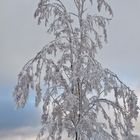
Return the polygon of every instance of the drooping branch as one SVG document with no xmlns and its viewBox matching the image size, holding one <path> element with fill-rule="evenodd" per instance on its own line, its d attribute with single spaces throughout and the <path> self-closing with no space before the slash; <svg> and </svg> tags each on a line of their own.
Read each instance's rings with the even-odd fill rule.
<svg viewBox="0 0 140 140">
<path fill-rule="evenodd" d="M 54 34 L 55 39 L 49 43 L 32 59 L 26 63 L 18 77 L 18 82 L 14 92 L 14 97 L 17 107 L 24 107 L 27 101 L 30 89 L 31 88 L 36 91 L 35 102 L 38 106 L 41 101 L 43 104 L 42 126 L 39 136 L 43 136 L 45 131 L 49 132 L 47 138 L 61 140 L 64 130 L 72 139 L 81 140 L 91 139 L 100 140 L 117 140 L 121 137 L 132 139 L 133 135 L 132 136 L 133 125 L 132 120 L 137 119 L 139 107 L 137 105 L 137 98 L 133 91 L 125 84 L 120 80 L 118 76 L 109 70 L 103 68 L 96 58 L 97 49 L 102 47 L 104 41 L 107 42 L 107 23 L 111 20 L 110 15 L 112 18 L 113 13 L 108 3 L 104 0 L 99 0 L 95 1 L 91 0 L 75 0 L 71 1 L 75 4 L 77 11 L 70 11 L 64 4 L 62 0 L 40 0 L 35 15 L 39 24 L 43 21 L 45 21 L 48 32 Z M 93 6 L 93 2 L 97 2 L 97 13 L 89 14 L 86 6 L 89 2 Z M 109 18 L 102 16 L 101 13 L 105 11 L 109 14 Z M 108 111 L 112 111 L 114 116 L 109 116 Z M 99 122 L 99 118 L 103 118 L 103 120 Z"/>
</svg>

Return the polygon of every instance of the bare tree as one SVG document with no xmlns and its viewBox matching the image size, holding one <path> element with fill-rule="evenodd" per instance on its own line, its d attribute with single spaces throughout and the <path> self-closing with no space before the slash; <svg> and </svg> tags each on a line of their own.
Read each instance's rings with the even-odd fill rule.
<svg viewBox="0 0 140 140">
<path fill-rule="evenodd" d="M 41 101 L 42 103 L 43 112 L 42 117 L 42 128 L 39 133 L 38 138 L 46 134 L 46 138 L 53 140 L 61 140 L 64 131 L 69 137 L 76 140 L 116 140 L 123 139 L 132 140 L 132 131 L 134 127 L 132 121 L 138 117 L 137 97 L 132 90 L 119 79 L 117 75 L 112 72 L 108 69 L 104 69 L 101 65 L 95 58 L 98 49 L 102 48 L 103 42 L 107 42 L 107 36 L 106 27 L 113 15 L 110 5 L 104 0 L 71 0 L 74 6 L 72 11 L 63 3 L 67 1 L 57 0 L 40 0 L 34 16 L 38 19 L 39 24 L 43 21 L 47 27 L 48 33 L 53 33 L 55 39 L 45 46 L 43 48 L 40 52 L 24 66 L 18 77 L 18 82 L 14 92 L 14 97 L 17 107 L 24 107 L 27 100 L 30 88 L 36 91 L 35 103 L 37 107 Z M 95 9 L 90 13 L 88 7 L 90 6 Z"/>
</svg>

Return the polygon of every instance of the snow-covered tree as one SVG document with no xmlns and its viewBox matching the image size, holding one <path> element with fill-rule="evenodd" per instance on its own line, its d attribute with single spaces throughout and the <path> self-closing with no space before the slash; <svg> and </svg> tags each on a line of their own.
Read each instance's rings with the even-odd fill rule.
<svg viewBox="0 0 140 140">
<path fill-rule="evenodd" d="M 55 0 L 40 0 L 34 15 L 38 20 L 38 24 L 44 22 L 48 32 L 54 34 L 54 40 L 53 40 L 41 49 L 41 51 L 23 67 L 18 77 L 18 82 L 14 92 L 14 97 L 17 107 L 24 107 L 28 97 L 30 89 L 35 90 L 35 103 L 37 107 L 41 103 L 43 109 L 42 114 L 42 128 L 39 133 L 38 138 L 45 135 L 49 140 L 62 140 L 63 131 L 70 138 L 76 140 L 116 140 L 123 139 L 132 140 L 133 134 L 132 135 L 133 125 L 133 120 L 138 118 L 138 114 L 137 97 L 133 91 L 119 79 L 117 75 L 112 72 L 108 69 L 102 67 L 95 57 L 97 52 L 102 46 L 104 42 L 107 42 L 107 34 L 106 27 L 114 14 L 107 0 Z M 71 2 L 71 6 L 67 4 L 67 2 Z"/>
</svg>

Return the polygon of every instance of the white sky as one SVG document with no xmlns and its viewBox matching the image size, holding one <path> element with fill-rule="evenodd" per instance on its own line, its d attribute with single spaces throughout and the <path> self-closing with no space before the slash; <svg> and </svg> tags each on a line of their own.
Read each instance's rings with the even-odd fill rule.
<svg viewBox="0 0 140 140">
<path fill-rule="evenodd" d="M 33 17 L 34 12 L 37 5 L 37 0 L 0 0 L 0 93 L 0 97 L 4 96 L 7 89 L 1 90 L 4 87 L 10 88 L 16 84 L 17 75 L 21 69 L 23 65 L 39 51 L 47 42 L 51 40 L 51 37 L 46 34 L 43 24 L 40 26 L 37 25 L 37 21 Z M 98 57 L 103 66 L 109 68 L 116 73 L 117 73 L 119 77 L 133 89 L 135 90 L 138 97 L 140 97 L 140 0 L 115 0 L 117 1 L 112 0 L 111 2 L 112 8 L 114 12 L 114 16 L 113 20 L 109 26 L 108 33 L 108 44 L 99 52 Z M 136 125 L 136 132 L 140 134 L 140 118 Z M 23 140 L 19 136 L 16 140 Z M 9 93 L 8 96 L 12 96 Z M 8 140 L 8 138 L 3 139 Z M 3 105 L 1 102 L 1 106 Z M 1 107 L 0 112 L 1 114 Z"/>
</svg>

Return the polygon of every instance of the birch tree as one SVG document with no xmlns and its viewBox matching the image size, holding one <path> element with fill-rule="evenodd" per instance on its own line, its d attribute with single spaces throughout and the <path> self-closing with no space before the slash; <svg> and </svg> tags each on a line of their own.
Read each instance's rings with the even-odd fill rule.
<svg viewBox="0 0 140 140">
<path fill-rule="evenodd" d="M 103 68 L 96 58 L 97 51 L 103 47 L 104 42 L 107 42 L 107 33 L 106 28 L 113 16 L 112 10 L 107 0 L 72 0 L 70 1 L 73 5 L 72 10 L 69 9 L 67 4 L 64 4 L 69 1 L 58 0 L 40 0 L 34 15 L 37 19 L 39 24 L 44 23 L 48 32 L 54 35 L 54 39 L 46 45 L 38 52 L 36 56 L 26 63 L 18 76 L 18 82 L 13 95 L 16 103 L 17 107 L 24 107 L 27 101 L 31 89 L 35 90 L 35 106 L 42 105 L 42 127 L 38 135 L 38 139 L 45 135 L 48 140 L 62 140 L 64 131 L 70 139 L 75 140 L 117 140 L 121 139 L 132 140 L 133 135 L 132 132 L 134 127 L 132 121 L 137 119 L 138 115 L 137 97 L 134 92 L 125 84 L 120 80 L 118 76 L 107 68 Z M 89 6 L 95 10 L 89 13 Z"/>
</svg>

